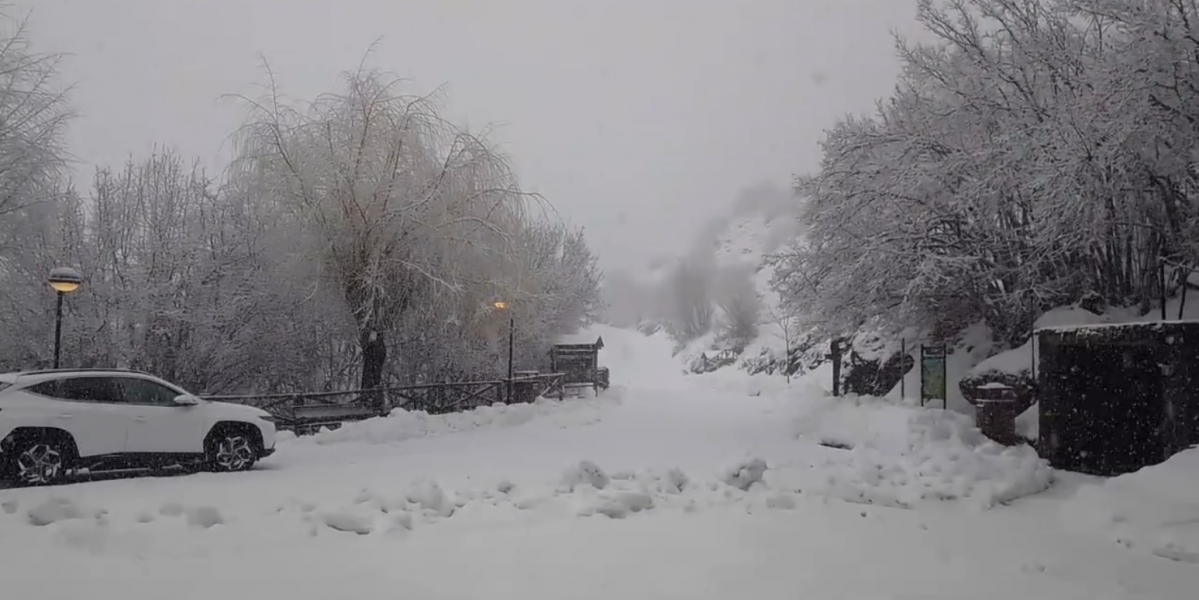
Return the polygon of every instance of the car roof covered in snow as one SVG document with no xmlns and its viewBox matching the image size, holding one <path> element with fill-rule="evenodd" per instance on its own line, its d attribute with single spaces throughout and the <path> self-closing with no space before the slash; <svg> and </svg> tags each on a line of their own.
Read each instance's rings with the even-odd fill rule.
<svg viewBox="0 0 1199 600">
<path fill-rule="evenodd" d="M 29 384 L 65 377 L 86 376 L 129 376 L 154 377 L 144 372 L 131 370 L 107 368 L 105 369 L 52 369 L 15 372 L 0 374 L 0 382 Z"/>
</svg>

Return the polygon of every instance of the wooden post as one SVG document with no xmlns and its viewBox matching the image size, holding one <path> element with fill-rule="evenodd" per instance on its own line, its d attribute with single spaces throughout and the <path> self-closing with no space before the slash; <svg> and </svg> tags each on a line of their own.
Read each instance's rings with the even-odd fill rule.
<svg viewBox="0 0 1199 600">
<path fill-rule="evenodd" d="M 1164 321 L 1167 319 L 1167 309 L 1166 305 L 1167 301 L 1166 275 L 1166 267 L 1164 257 L 1159 259 L 1160 305 L 1160 310 L 1161 320 Z"/>
<path fill-rule="evenodd" d="M 1181 288 L 1180 303 L 1177 319 L 1181 321 L 1183 318 L 1187 295 L 1187 292 L 1190 272 L 1188 269 L 1184 275 L 1183 283 Z"/>
<path fill-rule="evenodd" d="M 598 349 L 592 353 L 590 363 L 591 364 L 590 368 L 593 390 L 597 397 L 599 394 L 599 384 L 598 361 Z"/>
<path fill-rule="evenodd" d="M 841 358 L 840 345 L 839 339 L 834 338 L 830 343 L 830 357 L 832 361 L 833 371 L 832 393 L 835 397 L 840 395 Z"/>
<path fill-rule="evenodd" d="M 925 349 L 925 345 L 922 340 L 920 348 L 919 360 L 916 367 L 920 369 L 920 381 L 919 390 L 920 406 L 924 407 L 926 402 L 925 387 L 924 359 Z"/>
<path fill-rule="evenodd" d="M 301 409 L 303 402 L 303 398 L 297 395 L 292 400 L 290 404 L 291 421 L 293 430 L 298 436 L 300 433 L 300 421 Z"/>
<path fill-rule="evenodd" d="M 1030 343 L 1030 365 L 1031 379 L 1034 386 L 1036 385 L 1038 368 L 1037 363 L 1037 345 L 1038 343 L 1036 330 L 1034 321 L 1034 326 L 1030 334 L 1029 345 Z"/>
<path fill-rule="evenodd" d="M 785 346 L 784 371 L 787 383 L 791 384 L 791 346 L 789 337 L 785 337 Z M 790 335 L 786 331 L 784 335 Z"/>
</svg>

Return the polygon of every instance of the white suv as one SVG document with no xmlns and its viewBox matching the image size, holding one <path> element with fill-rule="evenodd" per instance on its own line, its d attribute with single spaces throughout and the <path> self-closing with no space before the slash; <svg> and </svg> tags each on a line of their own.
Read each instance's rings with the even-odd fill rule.
<svg viewBox="0 0 1199 600">
<path fill-rule="evenodd" d="M 163 380 L 141 372 L 121 370 L 53 370 L 0 374 L 0 477 L 30 486 L 53 483 L 80 469 L 94 470 L 204 466 L 219 471 L 237 471 L 249 469 L 257 460 L 274 453 L 276 432 L 274 421 L 266 411 L 251 407 L 203 400 Z"/>
</svg>

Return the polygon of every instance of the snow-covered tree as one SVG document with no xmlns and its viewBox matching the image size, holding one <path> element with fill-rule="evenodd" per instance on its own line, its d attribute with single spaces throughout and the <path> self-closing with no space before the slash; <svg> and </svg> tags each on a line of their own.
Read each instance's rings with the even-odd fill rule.
<svg viewBox="0 0 1199 600">
<path fill-rule="evenodd" d="M 52 349 L 53 296 L 42 284 L 51 266 L 70 265 L 85 273 L 86 284 L 67 301 L 63 361 L 70 366 L 142 368 L 200 392 L 218 393 L 329 390 L 432 381 L 486 379 L 503 372 L 506 324 L 512 316 L 519 322 L 516 356 L 523 368 L 537 368 L 553 338 L 588 323 L 600 309 L 600 272 L 582 231 L 528 210 L 531 197 L 520 190 L 504 159 L 483 140 L 441 119 L 431 98 L 399 95 L 394 81 L 380 73 L 361 71 L 347 75 L 342 93 L 323 96 L 302 111 L 279 104 L 277 94 L 251 104 L 249 124 L 237 132 L 240 153 L 223 181 L 214 180 L 169 149 L 97 172 L 85 197 L 63 185 L 57 121 L 45 121 L 44 157 L 19 152 L 27 134 L 0 135 L 0 156 L 12 148 L 17 161 L 0 178 L 13 202 L 0 217 L 0 242 L 9 243 L 14 252 L 0 251 L 0 327 L 0 370 L 46 366 Z M 9 91 L 39 100 L 11 70 Z M 65 104 L 50 103 L 44 115 L 70 115 Z M 512 309 L 500 315 L 493 306 L 502 298 Z M 36 60 L 30 70 L 53 66 Z"/>
<path fill-rule="evenodd" d="M 52 251 L 57 242 L 57 203 L 68 193 L 65 180 L 68 154 L 65 145 L 66 128 L 73 114 L 59 76 L 60 55 L 36 52 L 28 39 L 27 21 L 13 18 L 0 8 L 0 289 L 5 290 L 0 295 L 0 363 L 9 356 L 28 362 L 36 362 L 40 340 L 50 339 L 53 299 L 43 282 L 50 268 L 59 266 Z"/>
<path fill-rule="evenodd" d="M 1190 91 L 1196 80 L 1189 25 L 1195 23 L 1194 4 L 1165 0 L 1132 3 L 1115 0 L 921 0 L 918 18 L 937 41 L 926 44 L 899 43 L 904 71 L 893 98 L 881 103 L 874 118 L 848 117 L 836 125 L 823 143 L 824 157 L 819 172 L 797 179 L 797 192 L 805 197 L 806 238 L 782 254 L 775 284 L 780 293 L 828 335 L 850 332 L 867 322 L 951 330 L 981 318 L 1010 343 L 1023 337 L 1038 311 L 1096 293 L 1112 304 L 1140 304 L 1146 311 L 1157 296 L 1160 261 L 1195 263 L 1195 128 Z"/>
<path fill-rule="evenodd" d="M 416 301 L 455 301 L 463 291 L 464 265 L 485 256 L 502 262 L 510 259 L 503 252 L 512 224 L 520 221 L 524 200 L 505 161 L 485 141 L 455 127 L 440 116 L 433 98 L 398 93 L 399 82 L 381 73 L 362 70 L 345 75 L 343 92 L 322 96 L 302 110 L 282 105 L 277 94 L 251 104 L 251 120 L 240 132 L 239 175 L 322 240 L 316 255 L 341 293 L 354 319 L 362 362 L 360 386 L 371 389 L 381 385 L 388 356 L 387 334 L 399 325 Z"/>
<path fill-rule="evenodd" d="M 0 13 L 0 257 L 11 256 L 23 250 L 17 237 L 27 228 L 30 219 L 38 218 L 39 211 L 25 211 L 36 203 L 49 202 L 61 191 L 67 160 L 64 138 L 67 125 L 73 114 L 66 97 L 66 88 L 59 83 L 60 55 L 34 52 L 27 37 L 27 22 Z"/>
</svg>

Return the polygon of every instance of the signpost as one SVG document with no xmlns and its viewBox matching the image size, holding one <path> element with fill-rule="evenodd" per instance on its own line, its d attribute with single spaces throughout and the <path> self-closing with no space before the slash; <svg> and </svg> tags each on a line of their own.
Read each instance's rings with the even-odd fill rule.
<svg viewBox="0 0 1199 600">
<path fill-rule="evenodd" d="M 841 351 L 839 339 L 833 339 L 830 343 L 830 351 L 827 357 L 831 359 L 833 372 L 832 391 L 833 396 L 840 396 L 841 370 Z"/>
<path fill-rule="evenodd" d="M 925 405 L 928 400 L 941 400 L 943 409 L 947 409 L 947 369 L 946 365 L 947 351 L 946 345 L 921 345 L 921 406 Z"/>
</svg>

